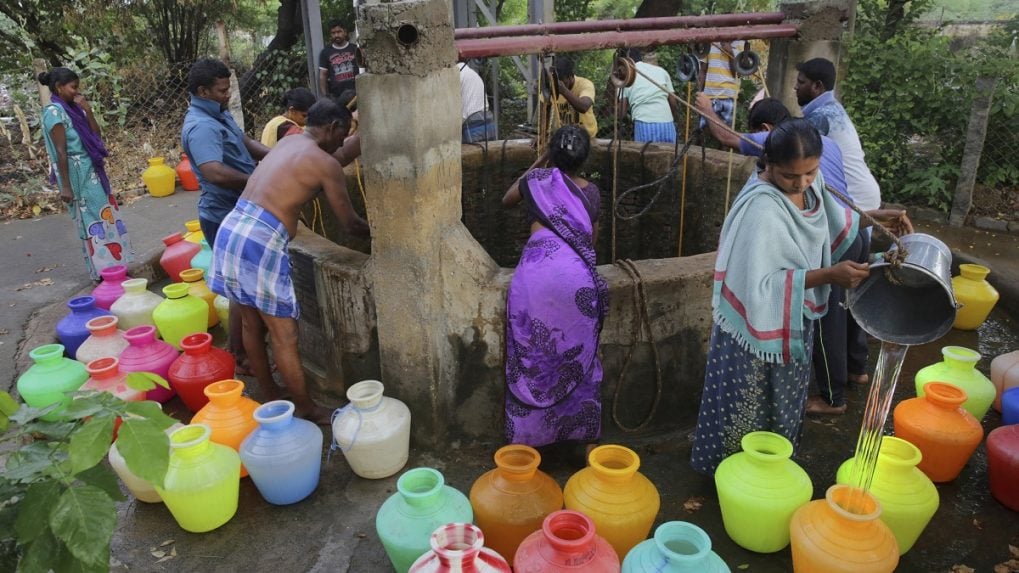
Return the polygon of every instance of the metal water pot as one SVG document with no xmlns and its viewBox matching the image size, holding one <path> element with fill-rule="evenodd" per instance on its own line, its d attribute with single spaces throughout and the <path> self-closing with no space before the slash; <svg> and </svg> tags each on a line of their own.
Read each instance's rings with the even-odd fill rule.
<svg viewBox="0 0 1019 573">
<path fill-rule="evenodd" d="M 885 260 L 870 265 L 871 274 L 858 288 L 848 291 L 849 308 L 860 326 L 869 334 L 881 340 L 906 345 L 924 344 L 940 338 L 952 328 L 958 306 L 952 289 L 951 274 L 951 252 L 943 242 L 928 234 L 917 233 L 903 236 L 898 240 L 908 255 L 898 269 Z"/>
</svg>

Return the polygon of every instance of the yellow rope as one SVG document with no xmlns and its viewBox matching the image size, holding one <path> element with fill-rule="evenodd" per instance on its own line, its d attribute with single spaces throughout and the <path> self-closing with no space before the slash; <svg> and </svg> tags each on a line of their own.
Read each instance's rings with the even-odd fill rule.
<svg viewBox="0 0 1019 573">
<path fill-rule="evenodd" d="M 356 178 L 358 186 L 366 213 L 366 220 L 367 218 L 367 202 L 365 190 L 363 184 L 361 177 L 360 164 L 359 158 L 354 160 Z"/>
<path fill-rule="evenodd" d="M 756 78 L 760 79 L 764 92 L 765 96 L 770 98 L 770 94 L 766 83 L 766 79 L 764 78 L 763 73 L 759 67 L 755 72 Z"/>
<path fill-rule="evenodd" d="M 537 92 L 539 96 L 539 102 L 538 119 L 539 123 L 536 150 L 537 155 L 540 156 L 547 149 L 548 135 L 551 119 L 550 110 L 554 104 L 548 100 L 541 102 L 542 88 L 542 82 L 546 73 L 543 64 L 538 74 Z M 550 89 L 550 97 L 551 99 L 552 90 Z"/>
<path fill-rule="evenodd" d="M 549 97 L 539 111 L 539 131 L 536 149 L 538 157 L 547 150 L 548 145 L 551 134 L 554 129 L 563 126 L 562 119 L 557 102 L 559 97 L 558 90 L 558 85 L 549 83 Z M 541 72 L 538 75 L 538 82 L 537 89 L 540 98 L 541 92 L 542 82 L 545 78 L 546 72 L 543 64 Z M 548 107 L 548 115 L 546 115 L 545 108 Z"/>
<path fill-rule="evenodd" d="M 681 179 L 681 191 L 679 219 L 678 246 L 678 252 L 677 256 L 682 256 L 683 238 L 684 233 L 685 213 L 686 186 L 687 176 L 687 166 L 688 156 L 684 153 L 683 160 L 683 169 Z M 691 110 L 687 107 L 686 114 L 684 137 L 684 141 L 689 141 L 690 137 L 691 117 Z M 691 99 L 692 95 L 692 82 L 687 82 L 687 100 Z"/>
</svg>

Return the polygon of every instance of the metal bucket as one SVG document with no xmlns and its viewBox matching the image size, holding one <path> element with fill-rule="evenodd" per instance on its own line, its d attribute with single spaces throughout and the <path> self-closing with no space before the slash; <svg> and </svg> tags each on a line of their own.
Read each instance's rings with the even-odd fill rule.
<svg viewBox="0 0 1019 573">
<path fill-rule="evenodd" d="M 958 305 L 954 297 L 951 280 L 951 252 L 943 242 L 930 235 L 916 233 L 901 237 L 900 241 L 908 256 L 898 269 L 883 260 L 870 265 L 871 275 L 857 288 L 849 291 L 849 307 L 858 323 L 866 332 L 881 340 L 906 345 L 924 344 L 938 339 L 951 329 Z"/>
</svg>

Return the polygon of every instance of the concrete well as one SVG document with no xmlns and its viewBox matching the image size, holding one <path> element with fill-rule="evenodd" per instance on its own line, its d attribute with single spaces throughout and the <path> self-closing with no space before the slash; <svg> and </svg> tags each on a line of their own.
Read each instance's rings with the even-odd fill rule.
<svg viewBox="0 0 1019 573">
<path fill-rule="evenodd" d="M 505 293 L 528 232 L 522 208 L 507 210 L 499 203 L 506 188 L 533 161 L 534 153 L 525 140 L 460 146 L 462 185 L 444 189 L 445 201 L 453 201 L 457 216 L 424 240 L 405 219 L 423 214 L 407 214 L 389 202 L 390 216 L 403 223 L 391 228 L 392 237 L 379 237 L 379 222 L 387 215 L 368 206 L 374 235 L 373 255 L 368 255 L 368 246 L 344 238 L 327 212 L 321 220 L 328 239 L 302 229 L 291 250 L 298 296 L 302 309 L 301 354 L 315 391 L 336 401 L 350 384 L 365 378 L 381 378 L 389 393 L 408 402 L 414 412 L 417 441 L 430 444 L 445 435 L 497 441 L 502 434 Z M 648 213 L 637 220 L 617 223 L 617 257 L 633 259 L 644 283 L 648 312 L 661 366 L 662 395 L 660 405 L 644 433 L 663 432 L 693 425 L 699 401 L 710 318 L 710 295 L 713 254 L 723 217 L 729 154 L 708 149 L 702 162 L 700 147 L 693 147 L 688 160 L 684 257 L 675 257 L 678 242 L 680 181 L 670 181 Z M 639 326 L 640 302 L 635 283 L 626 272 L 610 263 L 611 242 L 612 162 L 607 140 L 597 141 L 584 172 L 603 191 L 598 243 L 600 271 L 610 287 L 610 309 L 600 343 L 605 372 L 603 387 L 603 433 L 607 438 L 620 432 L 612 418 L 614 396 L 622 378 L 616 413 L 624 425 L 636 426 L 648 412 L 656 391 L 656 367 L 648 338 Z M 379 312 L 397 303 L 397 321 L 408 337 L 428 338 L 443 358 L 436 384 L 425 391 L 425 383 L 393 376 L 381 349 Z M 621 144 L 617 193 L 665 174 L 675 155 L 671 145 Z M 427 265 L 442 269 L 433 286 L 440 292 L 429 294 L 419 278 L 424 268 L 409 274 L 380 271 L 381 249 L 395 249 L 408 260 L 432 257 Z M 735 155 L 730 196 L 735 197 L 752 168 L 753 160 Z M 442 312 L 425 320 L 414 314 L 414 301 L 439 295 Z M 357 209 L 364 209 L 354 169 L 348 169 L 348 186 Z M 387 284 L 405 299 L 382 305 L 379 294 Z M 646 189 L 633 195 L 632 207 L 641 208 L 657 189 Z M 365 179 L 365 192 L 370 205 L 379 184 Z M 414 191 L 406 205 L 424 200 Z"/>
</svg>

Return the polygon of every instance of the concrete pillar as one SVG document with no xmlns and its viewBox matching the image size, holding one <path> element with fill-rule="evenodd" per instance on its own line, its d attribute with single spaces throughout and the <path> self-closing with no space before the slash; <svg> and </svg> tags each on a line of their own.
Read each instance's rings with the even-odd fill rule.
<svg viewBox="0 0 1019 573">
<path fill-rule="evenodd" d="M 389 2 L 367 2 L 361 5 L 358 25 L 365 51 L 367 73 L 358 77 L 359 107 L 361 118 L 363 171 L 368 202 L 367 213 L 372 229 L 372 273 L 382 379 L 389 393 L 406 402 L 412 411 L 415 443 L 434 446 L 443 440 L 451 418 L 457 363 L 447 337 L 447 317 L 444 272 L 451 273 L 446 234 L 449 229 L 461 227 L 461 179 L 459 78 L 455 63 L 451 7 L 448 0 L 405 0 Z"/>
<path fill-rule="evenodd" d="M 781 100 L 795 116 L 802 115 L 794 93 L 794 86 L 797 75 L 796 64 L 817 57 L 829 59 L 840 69 L 840 46 L 855 3 L 850 0 L 787 0 L 779 3 L 779 10 L 786 14 L 786 22 L 800 24 L 800 34 L 797 38 L 773 39 L 770 43 L 767 73 L 767 84 L 771 96 Z"/>
</svg>

